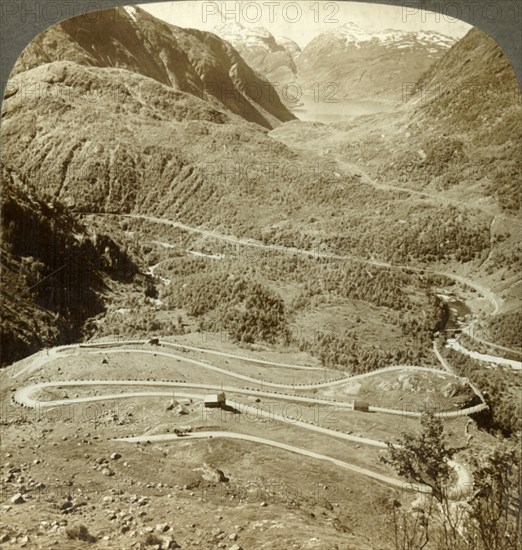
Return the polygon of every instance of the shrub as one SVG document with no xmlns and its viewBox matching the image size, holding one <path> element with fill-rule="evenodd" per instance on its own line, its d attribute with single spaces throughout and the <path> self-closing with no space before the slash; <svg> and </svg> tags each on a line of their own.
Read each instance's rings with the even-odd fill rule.
<svg viewBox="0 0 522 550">
<path fill-rule="evenodd" d="M 86 526 L 82 524 L 80 525 L 74 526 L 67 528 L 66 533 L 68 539 L 75 540 L 79 540 L 87 542 L 92 543 L 96 542 L 96 537 L 90 534 Z"/>
</svg>

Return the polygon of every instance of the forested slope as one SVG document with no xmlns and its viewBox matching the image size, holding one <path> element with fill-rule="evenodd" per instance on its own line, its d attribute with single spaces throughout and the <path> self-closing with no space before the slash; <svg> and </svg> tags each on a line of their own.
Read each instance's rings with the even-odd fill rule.
<svg viewBox="0 0 522 550">
<path fill-rule="evenodd" d="M 1 246 L 1 264 L 2 307 L 1 334 L 2 364 L 10 363 L 43 347 L 74 341 L 80 336 L 83 322 L 88 318 L 101 312 L 104 307 L 102 295 L 107 292 L 111 278 L 124 282 L 130 282 L 136 274 L 136 267 L 108 236 L 97 234 L 89 235 L 60 202 L 48 196 L 45 200 L 36 198 L 13 172 L 2 167 Z"/>
</svg>

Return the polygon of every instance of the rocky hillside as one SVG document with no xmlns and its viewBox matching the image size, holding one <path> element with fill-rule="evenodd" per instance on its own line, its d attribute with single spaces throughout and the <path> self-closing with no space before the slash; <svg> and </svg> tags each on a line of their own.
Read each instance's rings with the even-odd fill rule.
<svg viewBox="0 0 522 550">
<path fill-rule="evenodd" d="M 419 79 L 409 98 L 409 106 L 415 106 L 417 115 L 430 120 L 430 123 L 443 125 L 447 131 L 464 132 L 474 136 L 476 142 L 483 145 L 487 143 L 499 144 L 507 142 L 519 141 L 521 130 L 521 99 L 518 81 L 508 58 L 492 38 L 475 27 L 461 40 L 457 43 Z"/>
<path fill-rule="evenodd" d="M 295 82 L 297 78 L 297 69 L 295 61 L 302 49 L 293 41 L 286 37 L 276 37 L 263 27 L 247 28 L 238 23 L 220 25 L 214 29 L 215 33 L 228 42 L 239 52 L 248 65 L 274 85 L 279 91 L 284 84 L 291 82 Z"/>
<path fill-rule="evenodd" d="M 316 82 L 333 82 L 338 84 L 339 90 L 337 97 L 344 99 L 376 99 L 397 102 L 401 101 L 404 83 L 415 83 L 423 73 L 447 51 L 455 43 L 452 38 L 433 31 L 408 32 L 395 30 L 388 30 L 380 32 L 368 32 L 353 23 L 347 23 L 335 29 L 320 34 L 307 45 L 297 59 L 298 74 L 304 90 L 310 90 Z"/>
<path fill-rule="evenodd" d="M 15 173 L 2 167 L 1 252 L 2 313 L 0 343 L 2 354 L 0 360 L 2 365 L 10 363 L 44 347 L 74 341 L 80 334 L 83 321 L 103 310 L 102 293 L 107 290 L 107 281 L 111 278 L 122 281 L 130 281 L 136 273 L 135 266 L 110 238 L 103 235 L 89 235 L 60 202 L 49 197 L 45 200 L 37 199 L 27 188 Z"/>
<path fill-rule="evenodd" d="M 283 105 L 272 88 L 246 64 L 234 48 L 227 42 L 210 33 L 170 25 L 135 7 L 126 7 L 99 11 L 94 18 L 87 14 L 70 19 L 52 27 L 35 39 L 23 52 L 13 70 L 12 76 L 49 62 L 66 61 L 97 68 L 118 68 L 153 79 L 162 84 L 177 91 L 182 91 L 203 99 L 209 96 L 216 99 L 219 105 L 241 116 L 246 120 L 271 128 L 294 117 Z"/>
</svg>

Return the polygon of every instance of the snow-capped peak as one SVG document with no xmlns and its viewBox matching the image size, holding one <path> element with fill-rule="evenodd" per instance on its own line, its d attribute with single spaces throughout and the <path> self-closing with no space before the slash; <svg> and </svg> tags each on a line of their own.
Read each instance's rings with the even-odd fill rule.
<svg viewBox="0 0 522 550">
<path fill-rule="evenodd" d="M 270 39 L 272 35 L 263 27 L 245 27 L 239 23 L 231 23 L 217 26 L 213 29 L 215 34 L 216 34 L 228 41 L 234 46 L 241 43 L 248 45 L 260 45 L 264 42 Z"/>
<path fill-rule="evenodd" d="M 236 47 L 240 46 L 248 48 L 258 48 L 266 50 L 273 50 L 276 45 L 281 46 L 289 51 L 293 55 L 297 55 L 300 51 L 299 46 L 293 41 L 286 37 L 274 37 L 265 27 L 246 27 L 239 23 L 227 23 L 214 27 L 213 32 Z"/>
<path fill-rule="evenodd" d="M 377 41 L 384 45 L 389 45 L 401 43 L 401 47 L 413 46 L 419 43 L 423 45 L 438 47 L 449 48 L 457 41 L 453 38 L 434 31 L 407 31 L 392 29 L 387 29 L 380 31 L 367 31 L 352 22 L 348 22 L 334 29 L 323 34 L 323 36 L 332 35 L 337 38 L 341 38 L 345 39 L 347 45 L 354 45 L 358 48 L 360 43 L 373 41 Z"/>
<path fill-rule="evenodd" d="M 232 34 L 240 34 L 246 29 L 241 23 L 237 22 L 231 23 L 225 23 L 221 25 L 214 27 L 215 33 L 226 32 Z"/>
<path fill-rule="evenodd" d="M 359 42 L 370 41 L 373 37 L 373 35 L 364 30 L 353 22 L 348 22 L 344 24 L 331 31 L 335 34 L 345 36 L 349 40 L 355 42 Z"/>
</svg>

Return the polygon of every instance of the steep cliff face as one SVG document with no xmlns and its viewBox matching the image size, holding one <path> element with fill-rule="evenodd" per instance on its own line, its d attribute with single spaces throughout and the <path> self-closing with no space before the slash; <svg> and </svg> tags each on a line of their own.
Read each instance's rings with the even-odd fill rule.
<svg viewBox="0 0 522 550">
<path fill-rule="evenodd" d="M 520 185 L 522 174 L 522 98 L 518 81 L 507 56 L 491 37 L 475 27 L 418 81 L 406 106 L 413 109 L 411 132 L 420 135 L 428 127 L 444 136 L 438 149 L 447 148 L 452 142 L 447 136 L 458 136 L 469 152 L 473 178 L 482 182 L 484 194 L 494 198 L 503 209 L 518 212 L 522 206 L 522 192 Z M 454 177 L 458 181 L 462 180 L 462 175 Z M 454 172 L 462 174 L 462 167 Z M 440 158 L 438 164 L 442 165 Z"/>
<path fill-rule="evenodd" d="M 238 53 L 229 43 L 210 33 L 173 26 L 161 21 L 139 8 L 127 7 L 106 10 L 73 18 L 52 27 L 35 39 L 23 52 L 13 70 L 12 76 L 43 64 L 58 61 L 67 61 L 98 68 L 118 68 L 147 77 L 176 90 L 186 92 L 202 99 L 209 97 L 215 98 L 220 104 L 246 120 L 271 128 L 294 117 L 283 105 L 274 89 L 248 66 Z"/>
</svg>

